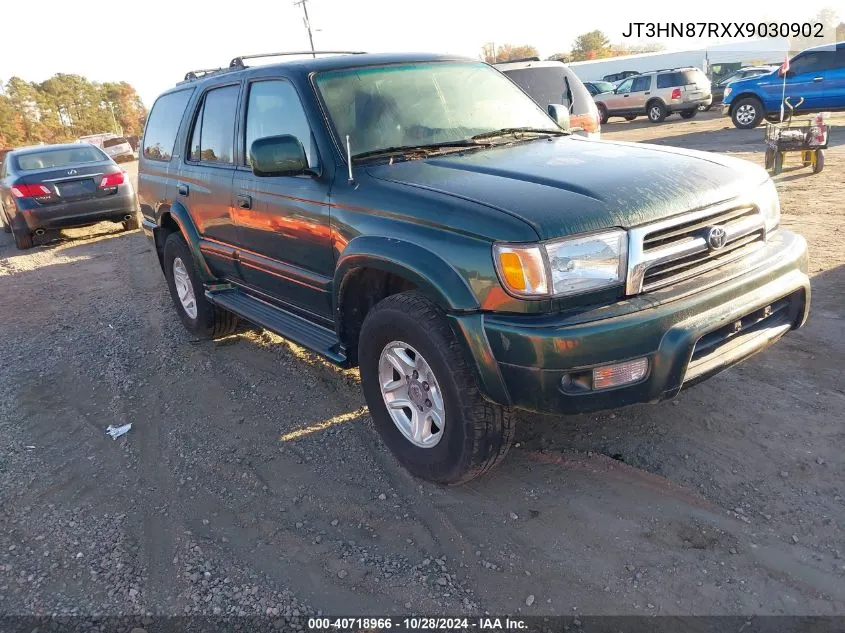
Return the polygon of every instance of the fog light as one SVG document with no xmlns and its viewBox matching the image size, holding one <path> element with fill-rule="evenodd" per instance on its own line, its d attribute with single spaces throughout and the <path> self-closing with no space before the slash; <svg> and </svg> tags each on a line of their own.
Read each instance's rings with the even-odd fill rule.
<svg viewBox="0 0 845 633">
<path fill-rule="evenodd" d="M 593 389 L 596 390 L 609 388 L 639 381 L 646 376 L 648 369 L 648 358 L 641 358 L 621 363 L 599 367 L 593 369 Z"/>
</svg>

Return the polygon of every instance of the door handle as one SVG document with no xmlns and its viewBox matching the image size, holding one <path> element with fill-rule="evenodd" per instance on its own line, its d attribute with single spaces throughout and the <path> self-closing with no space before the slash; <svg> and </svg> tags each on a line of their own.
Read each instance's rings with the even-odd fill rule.
<svg viewBox="0 0 845 633">
<path fill-rule="evenodd" d="M 237 204 L 239 208 L 244 209 L 251 209 L 252 205 L 252 201 L 251 196 L 242 194 L 237 196 Z"/>
<path fill-rule="evenodd" d="M 187 184 L 179 183 L 177 186 L 177 191 L 179 195 L 184 196 L 188 196 L 189 194 L 189 188 Z"/>
<path fill-rule="evenodd" d="M 648 95 L 652 94 L 651 93 L 650 91 L 647 91 L 643 94 Z"/>
<path fill-rule="evenodd" d="M 823 81 L 824 77 L 821 76 L 813 78 L 813 82 L 819 82 Z"/>
</svg>

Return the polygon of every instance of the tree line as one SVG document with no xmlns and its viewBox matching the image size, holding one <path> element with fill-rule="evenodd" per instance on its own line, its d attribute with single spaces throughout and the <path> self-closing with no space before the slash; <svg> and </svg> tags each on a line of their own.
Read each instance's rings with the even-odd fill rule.
<svg viewBox="0 0 845 633">
<path fill-rule="evenodd" d="M 15 76 L 4 84 L 0 83 L 0 149 L 40 143 L 57 143 L 73 141 L 84 135 L 109 132 L 130 136 L 142 134 L 147 112 L 135 89 L 128 82 L 93 82 L 79 75 L 69 74 L 57 74 L 42 82 L 28 82 Z"/>
<path fill-rule="evenodd" d="M 656 52 L 666 49 L 662 44 L 634 45 L 617 44 L 612 45 L 606 35 L 599 29 L 577 36 L 569 52 L 555 53 L 546 59 L 551 60 L 569 62 L 650 52 Z M 519 45 L 503 44 L 498 46 L 493 43 L 483 45 L 481 56 L 487 63 L 499 63 L 513 60 L 540 56 L 536 48 L 531 45 Z"/>
</svg>

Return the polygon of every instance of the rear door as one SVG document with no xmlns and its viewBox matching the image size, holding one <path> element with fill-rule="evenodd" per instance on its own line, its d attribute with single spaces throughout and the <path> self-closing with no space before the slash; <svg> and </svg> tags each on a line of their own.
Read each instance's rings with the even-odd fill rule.
<svg viewBox="0 0 845 633">
<path fill-rule="evenodd" d="M 288 307 L 292 307 L 307 315 L 332 319 L 331 286 L 335 265 L 331 241 L 329 183 L 324 173 L 308 119 L 296 88 L 287 78 L 265 75 L 249 81 L 243 98 L 244 126 L 239 136 L 243 139 L 243 149 L 234 183 L 234 212 L 244 248 L 239 252 L 244 284 Z M 250 168 L 249 149 L 256 139 L 278 135 L 293 135 L 302 143 L 313 175 L 257 177 Z"/>
<path fill-rule="evenodd" d="M 232 185 L 235 168 L 234 155 L 235 124 L 238 108 L 241 82 L 236 82 L 212 87 L 206 90 L 199 100 L 190 123 L 187 146 L 184 152 L 184 158 L 177 177 L 175 199 L 185 206 L 203 240 L 203 252 L 212 270 L 218 277 L 239 279 L 240 272 L 235 260 L 237 234 L 232 215 Z"/>
<path fill-rule="evenodd" d="M 711 95 L 711 84 L 705 73 L 696 69 L 677 71 L 678 79 L 678 84 L 681 88 L 683 102 L 699 101 L 706 98 Z"/>
</svg>

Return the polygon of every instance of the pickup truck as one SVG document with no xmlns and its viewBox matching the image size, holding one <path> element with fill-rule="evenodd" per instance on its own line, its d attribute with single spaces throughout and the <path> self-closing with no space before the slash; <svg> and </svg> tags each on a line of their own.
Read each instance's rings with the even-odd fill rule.
<svg viewBox="0 0 845 633">
<path fill-rule="evenodd" d="M 760 351 L 806 321 L 810 303 L 806 240 L 781 226 L 776 186 L 761 167 L 733 157 L 668 147 L 587 139 L 562 130 L 546 111 L 497 70 L 477 60 L 436 54 L 320 54 L 252 67 L 247 56 L 236 58 L 224 69 L 193 72 L 154 102 L 145 131 L 139 163 L 139 193 L 142 215 L 179 318 L 194 336 L 210 338 L 232 334 L 241 318 L 281 334 L 343 366 L 359 366 L 364 396 L 376 429 L 401 463 L 417 476 L 449 485 L 467 481 L 499 464 L 515 437 L 515 408 L 558 415 L 662 401 Z"/>
</svg>

